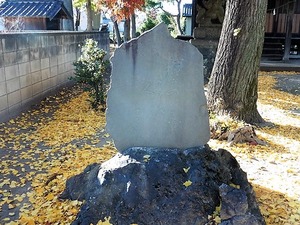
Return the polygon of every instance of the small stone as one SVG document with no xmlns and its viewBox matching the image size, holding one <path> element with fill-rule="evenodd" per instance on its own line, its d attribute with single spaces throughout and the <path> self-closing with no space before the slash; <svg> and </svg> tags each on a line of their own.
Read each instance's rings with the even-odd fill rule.
<svg viewBox="0 0 300 225">
<path fill-rule="evenodd" d="M 221 208 L 220 215 L 222 220 L 226 220 L 237 215 L 242 215 L 246 213 L 248 209 L 248 205 L 247 198 L 245 191 L 241 190 L 242 189 L 237 189 L 226 184 L 222 184 L 219 188 L 221 200 Z"/>
<path fill-rule="evenodd" d="M 261 223 L 259 223 L 257 219 L 252 215 L 242 215 L 240 216 L 236 216 L 229 220 L 225 221 L 223 221 L 223 222 L 219 224 L 221 225 L 261 225 Z"/>
</svg>

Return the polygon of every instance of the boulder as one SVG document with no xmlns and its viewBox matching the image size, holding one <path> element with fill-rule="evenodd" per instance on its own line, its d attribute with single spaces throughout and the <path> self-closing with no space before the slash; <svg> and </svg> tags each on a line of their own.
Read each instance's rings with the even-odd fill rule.
<svg viewBox="0 0 300 225">
<path fill-rule="evenodd" d="M 220 215 L 222 224 L 242 225 L 249 224 L 265 224 L 256 202 L 253 190 L 247 179 L 246 173 L 242 171 L 236 159 L 227 151 L 223 149 L 216 151 L 206 146 L 186 149 L 153 148 L 147 147 L 134 147 L 117 154 L 111 159 L 101 164 L 94 164 L 87 167 L 84 172 L 67 180 L 66 188 L 60 197 L 64 199 L 79 200 L 84 202 L 76 219 L 73 223 L 86 225 L 95 224 L 105 218 L 110 218 L 110 223 L 125 225 L 135 224 L 144 225 L 154 224 L 179 225 L 203 225 L 209 223 L 209 215 L 213 214 L 217 206 L 221 205 Z"/>
</svg>

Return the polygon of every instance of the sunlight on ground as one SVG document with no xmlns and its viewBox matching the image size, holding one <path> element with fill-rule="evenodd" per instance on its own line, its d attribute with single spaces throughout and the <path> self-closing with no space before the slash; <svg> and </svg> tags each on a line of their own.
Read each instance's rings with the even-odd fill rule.
<svg viewBox="0 0 300 225">
<path fill-rule="evenodd" d="M 258 109 L 260 113 L 265 120 L 270 121 L 273 123 L 280 125 L 288 125 L 300 128 L 300 117 L 298 117 L 298 118 L 292 115 L 285 110 L 275 107 L 271 105 L 261 104 L 263 103 L 258 102 Z M 299 107 L 300 104 L 298 102 L 298 104 L 291 102 L 290 106 L 294 105 Z"/>
<path fill-rule="evenodd" d="M 258 130 L 256 133 L 265 140 L 270 143 L 270 142 L 276 144 L 276 145 L 280 145 L 283 147 L 281 148 L 286 148 L 291 154 L 295 154 L 299 153 L 300 145 L 300 141 L 282 136 L 277 134 L 269 134 L 265 132 L 261 131 Z M 298 140 L 300 140 L 299 138 Z"/>
<path fill-rule="evenodd" d="M 246 144 L 237 144 L 231 147 L 228 143 L 215 140 L 210 140 L 209 145 L 214 149 L 223 148 L 229 150 L 237 159 L 240 164 L 242 169 L 247 172 L 248 177 L 254 188 L 261 211 L 265 218 L 267 225 L 276 225 L 280 224 L 287 225 L 293 225 L 300 224 L 300 142 L 300 117 L 291 112 L 295 109 L 300 109 L 300 96 L 295 95 L 274 89 L 276 81 L 273 75 L 279 72 L 273 72 L 271 73 L 262 73 L 259 77 L 259 96 L 258 109 L 265 120 L 274 124 L 270 127 L 259 128 L 255 131 L 261 139 L 267 142 L 267 146 L 253 146 Z M 283 73 L 292 76 L 296 73 Z"/>
<path fill-rule="evenodd" d="M 8 122 L 0 125 L 0 148 L 7 149 L 1 155 L 1 170 L 3 178 L 0 184 L 0 193 L 3 197 L 0 201 L 0 212 L 6 210 L 8 214 L 2 220 L 7 224 L 68 224 L 75 219 L 77 213 L 82 203 L 78 201 L 58 201 L 58 196 L 64 190 L 66 179 L 83 171 L 86 166 L 95 162 L 100 163 L 110 158 L 116 151 L 104 130 L 105 122 L 104 113 L 92 111 L 87 101 L 87 94 L 75 89 L 71 93 L 63 92 L 54 98 L 49 98 L 42 102 L 41 108 L 32 111 Z M 210 140 L 209 144 L 213 149 L 224 148 L 230 151 L 238 160 L 243 170 L 247 172 L 248 177 L 254 188 L 260 208 L 268 225 L 296 225 L 300 223 L 300 117 L 290 112 L 291 109 L 300 108 L 300 97 L 279 91 L 274 89 L 275 79 L 268 73 L 263 73 L 259 78 L 259 101 L 258 108 L 265 119 L 274 124 L 270 127 L 258 128 L 257 133 L 259 137 L 268 143 L 266 146 L 242 144 L 230 146 L 224 141 Z M 67 97 L 68 101 L 64 103 L 63 98 Z"/>
</svg>

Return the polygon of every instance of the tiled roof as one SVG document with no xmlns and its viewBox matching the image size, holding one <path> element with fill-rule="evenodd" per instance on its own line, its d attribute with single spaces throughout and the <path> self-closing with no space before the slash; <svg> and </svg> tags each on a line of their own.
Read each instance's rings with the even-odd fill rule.
<svg viewBox="0 0 300 225">
<path fill-rule="evenodd" d="M 42 17 L 49 18 L 51 21 L 58 13 L 62 12 L 62 16 L 63 15 L 68 18 L 72 18 L 72 17 L 68 12 L 61 1 L 57 1 L 53 0 L 46 1 L 22 0 L 18 1 L 7 1 L 3 2 L 0 6 L 0 17 Z"/>
</svg>

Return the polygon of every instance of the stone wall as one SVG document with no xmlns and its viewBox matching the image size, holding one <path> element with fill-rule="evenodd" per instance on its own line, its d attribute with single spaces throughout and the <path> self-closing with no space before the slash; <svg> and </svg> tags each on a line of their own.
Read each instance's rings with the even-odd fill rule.
<svg viewBox="0 0 300 225">
<path fill-rule="evenodd" d="M 27 109 L 33 104 L 52 92 L 63 86 L 68 85 L 70 82 L 68 78 L 73 75 L 73 63 L 80 55 L 80 49 L 79 45 L 83 43 L 86 38 L 91 38 L 99 42 L 99 47 L 109 52 L 109 36 L 107 32 L 47 32 L 27 33 L 23 32 L 21 33 L 0 34 L 0 122 L 5 121 L 14 116 Z"/>
</svg>

